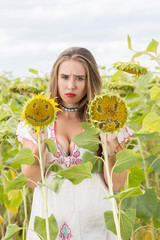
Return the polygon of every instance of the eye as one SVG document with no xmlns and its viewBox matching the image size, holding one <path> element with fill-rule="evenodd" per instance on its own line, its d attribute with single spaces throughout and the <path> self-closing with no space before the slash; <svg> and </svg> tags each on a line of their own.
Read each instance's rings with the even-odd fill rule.
<svg viewBox="0 0 160 240">
<path fill-rule="evenodd" d="M 85 79 L 85 77 L 83 76 L 76 76 L 76 79 L 80 81 L 86 80 Z"/>
<path fill-rule="evenodd" d="M 34 109 L 36 107 L 36 103 L 34 103 L 33 106 Z"/>
<path fill-rule="evenodd" d="M 114 106 L 114 111 L 117 111 L 118 105 L 116 103 Z"/>
<path fill-rule="evenodd" d="M 68 75 L 64 75 L 60 76 L 63 77 L 61 78 L 66 80 L 70 77 Z"/>
<path fill-rule="evenodd" d="M 48 109 L 48 105 L 45 105 L 45 109 Z"/>
</svg>

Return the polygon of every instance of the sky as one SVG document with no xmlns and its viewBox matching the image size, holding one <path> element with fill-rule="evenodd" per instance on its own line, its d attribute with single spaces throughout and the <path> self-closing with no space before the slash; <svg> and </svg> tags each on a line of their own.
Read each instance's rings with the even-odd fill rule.
<svg viewBox="0 0 160 240">
<path fill-rule="evenodd" d="M 160 40 L 160 0 L 0 0 L 0 73 L 5 72 L 12 72 L 13 76 L 18 77 L 30 76 L 29 68 L 36 69 L 41 74 L 50 72 L 54 62 L 60 53 L 68 47 L 77 46 L 88 48 L 94 56 L 99 66 L 105 66 L 108 70 L 116 61 L 129 61 L 133 55 L 132 51 L 128 49 L 127 40 L 127 35 L 129 34 L 132 44 L 133 49 L 140 51 L 146 49 L 152 38 L 159 42 Z M 143 60 L 142 65 L 150 64 L 148 57 Z M 138 61 L 142 61 L 140 58 Z"/>
</svg>

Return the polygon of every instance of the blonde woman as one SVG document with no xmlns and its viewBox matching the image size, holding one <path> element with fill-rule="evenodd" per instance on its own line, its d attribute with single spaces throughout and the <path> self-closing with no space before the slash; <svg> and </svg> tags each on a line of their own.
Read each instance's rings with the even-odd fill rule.
<svg viewBox="0 0 160 240">
<path fill-rule="evenodd" d="M 74 136 L 82 132 L 83 130 L 79 123 L 88 121 L 88 106 L 95 95 L 101 94 L 102 84 L 97 65 L 93 56 L 89 50 L 79 47 L 72 47 L 61 53 L 57 59 L 52 69 L 49 86 L 49 90 L 52 98 L 57 97 L 56 100 L 63 112 L 59 111 L 55 122 L 42 133 L 42 149 L 43 154 L 44 172 L 46 163 L 52 163 L 57 160 L 64 169 L 82 163 L 82 156 L 86 149 L 79 148 L 72 140 Z M 112 209 L 108 200 L 104 199 L 106 196 L 104 192 L 93 179 L 86 179 L 77 185 L 73 185 L 70 181 L 65 180 L 58 194 L 48 189 L 48 215 L 54 214 L 58 224 L 59 232 L 56 239 L 61 240 L 113 240 L 118 238 L 112 233 L 106 229 L 103 215 L 105 211 Z M 18 139 L 23 145 L 23 147 L 29 147 L 34 154 L 38 156 L 38 149 L 35 131 L 25 126 L 22 130 L 20 122 L 17 132 Z M 41 189 L 32 182 L 27 183 L 31 188 L 35 188 L 34 193 L 29 228 L 33 229 L 35 215 L 44 218 L 44 210 Z M 108 136 L 108 147 L 107 151 L 110 156 L 109 161 L 109 165 L 110 171 L 116 161 L 115 148 L 118 152 L 123 149 L 125 144 L 125 140 L 129 138 L 131 134 L 123 129 L 125 136 L 119 141 L 117 136 L 112 134 Z M 41 181 L 41 177 L 39 164 L 36 157 L 33 165 L 23 165 L 22 170 L 25 176 L 36 182 Z M 126 177 L 126 171 L 121 174 L 113 174 L 113 188 L 115 191 L 119 190 L 123 187 Z M 46 146 L 43 141 L 51 137 L 55 142 L 57 147 L 58 157 L 53 154 L 47 152 Z M 102 184 L 104 188 L 108 191 L 105 169 L 101 171 L 94 173 L 94 177 Z M 27 240 L 37 240 L 40 238 L 33 232 L 28 230 Z M 54 173 L 52 171 L 47 177 L 47 184 L 51 181 Z"/>
</svg>

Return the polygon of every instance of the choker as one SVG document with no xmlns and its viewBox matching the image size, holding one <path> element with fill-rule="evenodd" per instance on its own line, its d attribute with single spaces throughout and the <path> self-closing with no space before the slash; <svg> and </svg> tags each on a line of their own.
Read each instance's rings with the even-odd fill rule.
<svg viewBox="0 0 160 240">
<path fill-rule="evenodd" d="M 62 105 L 61 106 L 64 111 L 70 112 L 74 112 L 78 111 L 78 108 L 77 107 L 73 108 L 68 108 Z"/>
</svg>

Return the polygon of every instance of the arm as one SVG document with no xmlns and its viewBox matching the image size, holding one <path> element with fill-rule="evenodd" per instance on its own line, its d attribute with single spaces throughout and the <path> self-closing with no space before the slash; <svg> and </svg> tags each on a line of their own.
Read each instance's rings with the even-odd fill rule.
<svg viewBox="0 0 160 240">
<path fill-rule="evenodd" d="M 35 182 L 41 181 L 41 174 L 40 167 L 38 159 L 39 156 L 38 145 L 37 143 L 35 144 L 30 141 L 26 139 L 23 139 L 23 147 L 27 147 L 31 149 L 33 154 L 35 155 L 35 162 L 31 165 L 22 165 L 22 171 L 26 178 L 30 178 Z M 42 142 L 41 147 L 43 163 L 43 170 L 45 170 L 46 161 L 47 159 L 47 155 L 46 146 L 44 142 L 47 138 L 46 130 L 43 132 L 41 132 L 41 140 Z M 35 131 L 32 129 L 30 129 L 29 132 L 33 138 L 37 141 L 37 137 Z M 33 188 L 36 186 L 33 182 L 30 181 L 26 184 L 30 187 Z"/>
<path fill-rule="evenodd" d="M 116 161 L 116 155 L 112 155 L 114 152 L 116 147 L 117 153 L 125 148 L 125 142 L 122 142 L 120 145 L 119 143 L 116 135 L 115 134 L 111 134 L 107 136 L 107 153 L 112 156 L 110 157 L 108 157 L 109 171 L 111 175 L 112 166 L 113 167 Z M 119 174 L 117 173 L 112 173 L 113 190 L 115 191 L 119 191 L 124 185 L 126 179 L 127 173 L 127 171 L 125 171 Z M 106 170 L 104 166 L 103 168 L 104 178 L 107 185 L 108 185 L 106 173 Z M 103 142 L 105 141 L 104 136 L 101 136 L 101 141 Z"/>
</svg>

